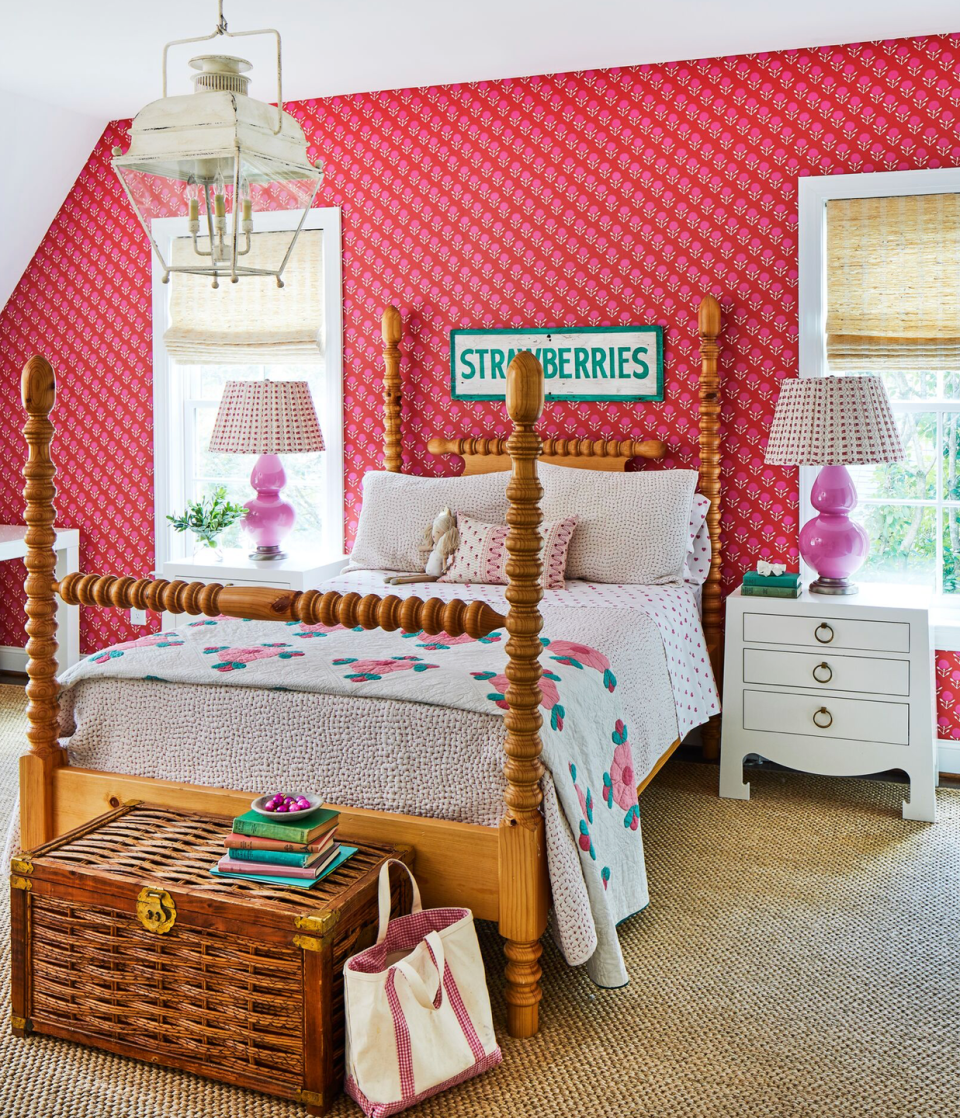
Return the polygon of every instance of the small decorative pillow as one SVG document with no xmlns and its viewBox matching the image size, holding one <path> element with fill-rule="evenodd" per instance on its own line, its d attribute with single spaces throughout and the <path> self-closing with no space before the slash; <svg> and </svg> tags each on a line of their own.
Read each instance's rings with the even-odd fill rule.
<svg viewBox="0 0 960 1118">
<path fill-rule="evenodd" d="M 506 549 L 508 526 L 483 523 L 458 514 L 457 521 L 460 540 L 447 571 L 439 578 L 439 582 L 466 583 L 507 584 L 506 566 L 509 555 Z M 577 516 L 571 516 L 561 521 L 540 524 L 540 534 L 544 541 L 542 585 L 545 589 L 563 589 L 568 548 L 577 522 Z"/>
</svg>

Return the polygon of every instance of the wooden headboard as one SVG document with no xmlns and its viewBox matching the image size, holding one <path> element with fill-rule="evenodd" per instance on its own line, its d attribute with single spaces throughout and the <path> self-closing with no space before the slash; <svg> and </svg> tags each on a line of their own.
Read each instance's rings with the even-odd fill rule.
<svg viewBox="0 0 960 1118">
<path fill-rule="evenodd" d="M 718 301 L 709 294 L 701 299 L 698 318 L 701 361 L 699 381 L 699 491 L 711 500 L 707 521 L 712 549 L 711 567 L 702 589 L 702 619 L 708 650 L 718 686 L 722 685 L 722 617 L 720 520 L 721 516 L 720 407 L 718 360 L 721 313 Z M 544 438 L 542 460 L 558 466 L 622 472 L 631 458 L 660 459 L 667 451 L 661 440 L 605 440 Z M 402 472 L 402 384 L 400 372 L 402 321 L 397 307 L 387 306 L 382 319 L 384 350 L 384 469 L 393 472 Z M 464 474 L 511 470 L 511 461 L 504 438 L 431 438 L 427 446 L 431 454 L 455 454 L 464 460 Z M 702 731 L 704 754 L 708 759 L 719 757 L 719 721 L 715 717 Z"/>
</svg>

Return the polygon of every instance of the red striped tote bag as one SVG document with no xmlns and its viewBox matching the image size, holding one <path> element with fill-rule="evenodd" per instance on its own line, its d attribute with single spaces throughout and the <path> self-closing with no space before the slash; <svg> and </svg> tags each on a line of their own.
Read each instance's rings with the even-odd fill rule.
<svg viewBox="0 0 960 1118">
<path fill-rule="evenodd" d="M 418 887 L 408 868 L 399 861 L 393 861 L 412 878 L 413 898 L 411 914 L 390 920 L 389 864 L 385 862 L 379 879 L 379 934 L 375 945 L 347 960 L 344 969 L 346 1032 L 346 1090 L 369 1118 L 385 1118 L 501 1063 L 501 1053 L 495 1037 L 484 971 L 471 910 L 463 908 L 422 909 Z"/>
</svg>

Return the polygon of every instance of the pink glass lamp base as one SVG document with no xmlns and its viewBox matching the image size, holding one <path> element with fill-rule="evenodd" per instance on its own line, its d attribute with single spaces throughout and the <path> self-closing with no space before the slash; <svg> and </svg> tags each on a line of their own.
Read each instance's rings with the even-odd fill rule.
<svg viewBox="0 0 960 1118">
<path fill-rule="evenodd" d="M 243 521 L 244 528 L 256 544 L 256 550 L 250 553 L 250 558 L 256 560 L 277 560 L 287 558 L 286 553 L 281 550 L 280 545 L 295 525 L 296 515 L 294 508 L 279 496 L 280 491 L 287 481 L 280 458 L 274 454 L 262 454 L 257 460 L 251 474 L 251 484 L 256 491 L 257 496 L 246 503 L 248 512 Z"/>
<path fill-rule="evenodd" d="M 848 516 L 857 505 L 856 488 L 846 466 L 823 466 L 815 481 L 811 493 L 811 501 L 819 514 L 805 524 L 801 530 L 799 544 L 802 558 L 819 573 L 819 578 L 809 585 L 810 592 L 831 595 L 849 595 L 858 593 L 858 586 L 849 579 L 862 565 L 869 551 L 869 538 L 864 528 Z"/>
</svg>

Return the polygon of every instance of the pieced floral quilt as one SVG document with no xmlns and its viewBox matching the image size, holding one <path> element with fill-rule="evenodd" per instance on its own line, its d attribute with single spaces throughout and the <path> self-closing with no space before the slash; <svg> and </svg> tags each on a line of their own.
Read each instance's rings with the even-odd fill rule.
<svg viewBox="0 0 960 1118">
<path fill-rule="evenodd" d="M 361 630 L 315 624 L 242 621 L 224 618 L 195 620 L 175 630 L 116 645 L 87 657 L 61 678 L 66 688 L 88 679 L 108 677 L 190 684 L 233 684 L 246 687 L 393 698 L 501 716 L 506 709 L 505 634 L 499 631 L 481 638 Z M 591 976 L 603 986 L 623 985 L 627 978 L 615 930 L 618 923 L 646 906 L 648 898 L 636 788 L 639 776 L 616 668 L 599 649 L 558 635 L 543 635 L 541 695 L 543 759 L 552 779 L 545 782 L 545 796 L 558 802 L 570 843 L 575 845 L 595 926 L 597 947 L 590 962 Z"/>
</svg>

